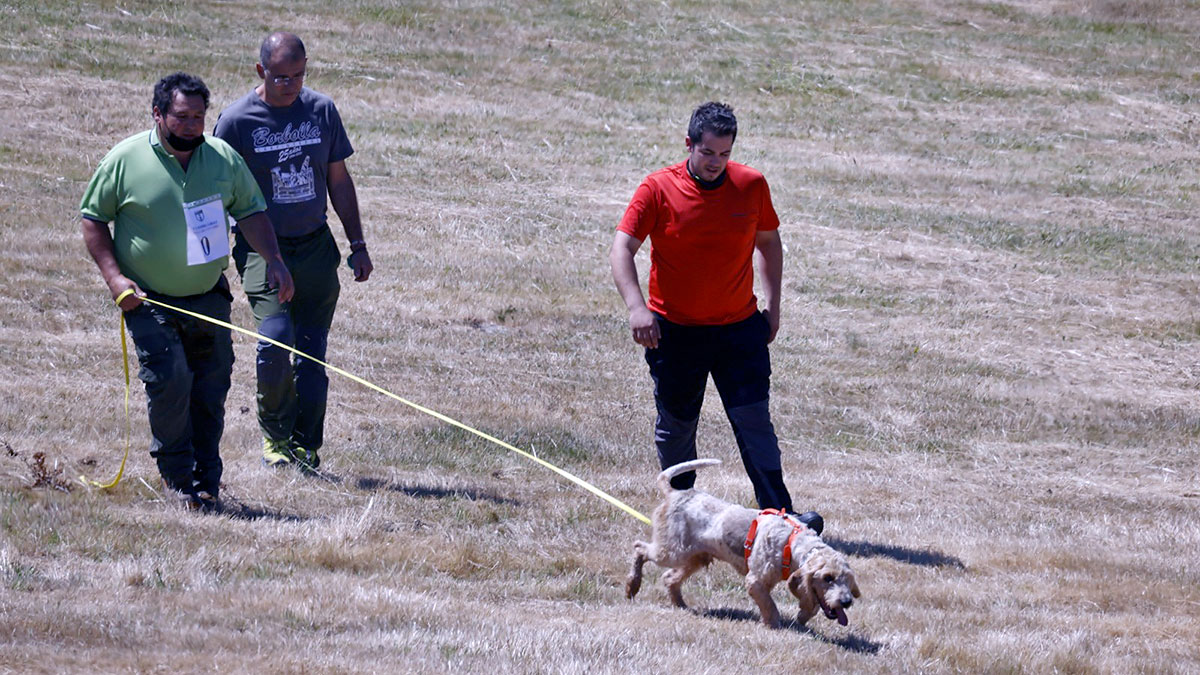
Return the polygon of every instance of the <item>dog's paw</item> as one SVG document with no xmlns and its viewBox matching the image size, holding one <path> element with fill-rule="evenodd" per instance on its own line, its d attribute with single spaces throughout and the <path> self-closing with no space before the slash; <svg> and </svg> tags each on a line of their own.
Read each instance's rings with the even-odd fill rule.
<svg viewBox="0 0 1200 675">
<path fill-rule="evenodd" d="M 627 579 L 625 587 L 625 597 L 628 599 L 633 599 L 640 589 L 641 581 L 641 577 L 631 577 Z"/>
</svg>

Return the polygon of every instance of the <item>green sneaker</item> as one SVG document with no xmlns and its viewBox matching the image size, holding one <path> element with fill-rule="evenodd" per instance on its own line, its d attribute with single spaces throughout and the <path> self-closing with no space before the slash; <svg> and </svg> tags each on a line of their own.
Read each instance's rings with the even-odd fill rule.
<svg viewBox="0 0 1200 675">
<path fill-rule="evenodd" d="M 263 456 L 262 461 L 265 467 L 282 467 L 292 464 L 296 459 L 292 452 L 288 447 L 288 441 L 275 441 L 264 437 L 263 442 Z"/>
<path fill-rule="evenodd" d="M 299 446 L 292 446 L 290 451 L 294 457 L 298 467 L 303 471 L 310 473 L 315 473 L 320 463 L 320 458 L 315 450 L 309 451 Z"/>
</svg>

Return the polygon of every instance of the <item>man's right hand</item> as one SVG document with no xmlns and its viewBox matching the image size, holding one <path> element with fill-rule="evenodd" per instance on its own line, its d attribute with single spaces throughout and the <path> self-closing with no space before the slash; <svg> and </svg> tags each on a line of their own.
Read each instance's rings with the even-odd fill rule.
<svg viewBox="0 0 1200 675">
<path fill-rule="evenodd" d="M 630 324 L 633 340 L 638 344 L 652 349 L 657 348 L 660 337 L 660 329 L 655 316 L 647 307 L 643 306 L 630 311 Z"/>
<path fill-rule="evenodd" d="M 610 262 L 615 284 L 630 313 L 629 318 L 633 340 L 638 344 L 652 349 L 657 348 L 660 337 L 660 330 L 655 315 L 648 309 L 641 291 L 636 269 L 635 256 L 642 242 L 634 237 L 622 231 L 617 230 L 610 252 Z"/>
<path fill-rule="evenodd" d="M 118 307 L 124 312 L 130 311 L 142 304 L 142 300 L 145 296 L 144 292 L 134 282 L 123 275 L 118 275 L 108 282 L 111 294 L 115 302 L 119 297 Z M 126 291 L 133 291 L 127 294 Z M 122 294 L 126 296 L 121 298 Z"/>
</svg>

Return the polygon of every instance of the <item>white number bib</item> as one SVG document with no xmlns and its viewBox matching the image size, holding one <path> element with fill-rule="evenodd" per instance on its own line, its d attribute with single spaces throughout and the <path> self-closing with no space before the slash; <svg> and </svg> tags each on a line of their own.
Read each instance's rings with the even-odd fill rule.
<svg viewBox="0 0 1200 675">
<path fill-rule="evenodd" d="M 229 255 L 230 250 L 227 220 L 220 194 L 216 194 L 209 197 L 183 204 L 184 215 L 188 227 L 187 238 L 187 265 L 197 265 L 207 263 Z"/>
</svg>

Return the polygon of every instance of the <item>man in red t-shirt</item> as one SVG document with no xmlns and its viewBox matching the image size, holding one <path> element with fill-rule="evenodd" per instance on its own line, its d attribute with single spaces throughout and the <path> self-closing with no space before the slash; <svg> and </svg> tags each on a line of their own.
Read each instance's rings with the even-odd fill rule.
<svg viewBox="0 0 1200 675">
<path fill-rule="evenodd" d="M 617 229 L 610 255 L 614 281 L 628 309 L 633 340 L 646 348 L 645 355 L 655 387 L 657 418 L 654 436 L 662 469 L 696 458 L 696 431 L 708 376 L 712 376 L 733 429 L 744 466 L 752 482 L 760 508 L 792 509 L 791 499 L 783 481 L 779 447 L 768 410 L 770 364 L 768 348 L 779 328 L 783 249 L 767 183 L 760 172 L 729 160 L 738 126 L 730 106 L 710 101 L 694 110 L 685 140 L 688 159 L 650 174 L 637 189 Z M 644 300 L 638 280 L 634 256 L 647 236 L 651 240 L 649 301 Z M 765 308 L 760 312 L 753 290 L 754 262 L 761 276 Z M 675 489 L 688 489 L 695 483 L 694 471 L 672 478 Z M 820 533 L 820 516 L 812 511 L 801 517 Z"/>
</svg>

